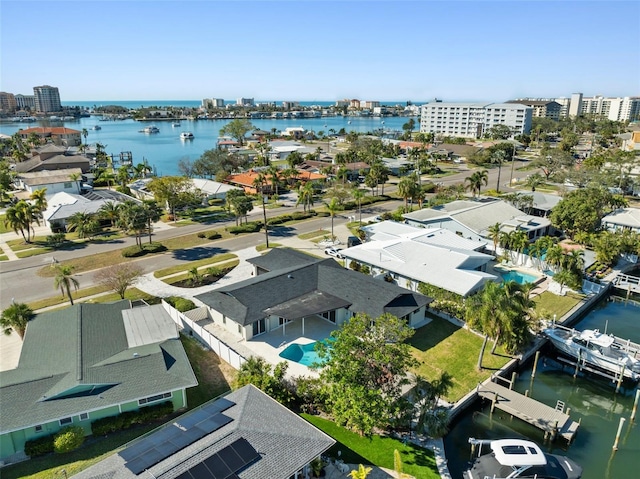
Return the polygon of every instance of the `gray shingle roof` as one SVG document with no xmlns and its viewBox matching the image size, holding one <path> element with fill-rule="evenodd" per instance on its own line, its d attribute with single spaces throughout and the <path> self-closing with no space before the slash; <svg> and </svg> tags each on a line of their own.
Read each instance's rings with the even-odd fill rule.
<svg viewBox="0 0 640 479">
<path fill-rule="evenodd" d="M 285 248 L 274 248 L 269 253 L 246 260 L 256 266 L 267 271 L 272 271 L 299 265 L 311 264 L 320 261 L 320 259 L 296 250 Z"/>
<path fill-rule="evenodd" d="M 328 303 L 327 311 L 333 305 L 349 305 L 347 309 L 355 313 L 363 312 L 373 317 L 378 317 L 386 312 L 403 316 L 429 303 L 430 299 L 422 295 L 383 281 L 377 280 L 369 276 L 340 267 L 333 259 L 326 259 L 306 265 L 299 265 L 277 270 L 209 292 L 196 296 L 201 301 L 214 310 L 242 325 L 247 325 L 263 318 L 276 308 L 281 315 L 286 312 L 281 305 L 312 297 L 314 292 L 322 292 L 332 299 Z M 397 297 L 411 297 L 398 304 Z M 300 314 L 299 308 L 295 308 L 296 314 Z M 288 250 L 281 250 L 280 255 Z M 314 304 L 315 310 L 319 306 Z"/>
<path fill-rule="evenodd" d="M 28 324 L 18 368 L 0 373 L 0 431 L 6 432 L 52 421 L 73 415 L 173 390 L 194 386 L 197 382 L 179 339 L 168 339 L 137 347 L 128 347 L 122 312 L 130 307 L 128 300 L 109 304 L 79 304 L 63 310 L 39 314 Z M 163 308 L 154 308 L 155 319 L 174 324 Z M 78 392 L 89 390 L 93 386 L 104 386 L 100 393 L 79 395 Z"/>
<path fill-rule="evenodd" d="M 187 470 L 195 466 L 240 438 L 245 438 L 260 455 L 259 459 L 237 474 L 242 479 L 286 479 L 334 444 L 334 440 L 286 408 L 252 385 L 248 385 L 229 394 L 224 398 L 236 404 L 223 411 L 224 415 L 232 418 L 231 422 L 153 466 L 147 472 L 149 477 L 160 479 L 174 479 Z M 73 477 L 80 479 L 131 479 L 137 477 L 126 468 L 124 460 L 119 454 L 115 454 Z M 187 413 L 174 421 L 181 422 L 191 413 Z"/>
</svg>

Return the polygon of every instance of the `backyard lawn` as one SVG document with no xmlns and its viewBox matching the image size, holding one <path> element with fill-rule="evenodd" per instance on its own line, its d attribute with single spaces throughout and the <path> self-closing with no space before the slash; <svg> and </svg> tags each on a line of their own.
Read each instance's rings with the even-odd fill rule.
<svg viewBox="0 0 640 479">
<path fill-rule="evenodd" d="M 547 319 L 553 319 L 554 315 L 558 321 L 584 298 L 584 296 L 570 293 L 564 296 L 559 296 L 547 291 L 546 291 L 533 299 L 536 303 L 536 310 Z"/>
<path fill-rule="evenodd" d="M 476 371 L 477 359 L 482 346 L 483 338 L 467 330 L 456 326 L 448 321 L 435 316 L 431 323 L 418 329 L 409 341 L 413 356 L 422 363 L 413 372 L 422 376 L 429 380 L 436 380 L 444 370 L 453 377 L 453 386 L 445 398 L 448 402 L 454 402 L 458 400 L 508 362 L 511 359 L 500 346 L 494 356 L 490 352 L 492 342 L 488 343 L 483 359 L 483 371 Z"/>
<path fill-rule="evenodd" d="M 410 443 L 405 444 L 400 440 L 388 437 L 376 436 L 364 437 L 340 427 L 333 422 L 313 415 L 301 414 L 303 418 L 336 440 L 336 444 L 327 453 L 334 458 L 340 457 L 345 463 L 352 464 L 374 465 L 394 470 L 394 453 L 396 449 L 400 452 L 403 466 L 403 472 L 411 475 L 418 479 L 435 479 L 440 477 L 438 473 L 433 453 L 429 450 Z"/>
</svg>

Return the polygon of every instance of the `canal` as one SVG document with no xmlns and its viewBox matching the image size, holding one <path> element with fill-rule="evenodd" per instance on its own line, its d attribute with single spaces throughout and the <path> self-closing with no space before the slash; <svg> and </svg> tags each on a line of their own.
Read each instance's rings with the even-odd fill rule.
<svg viewBox="0 0 640 479">
<path fill-rule="evenodd" d="M 543 432 L 523 422 L 497 410 L 490 416 L 489 411 L 491 405 L 478 402 L 455 420 L 445 440 L 445 448 L 450 471 L 454 479 L 462 478 L 464 470 L 470 457 L 469 437 L 484 439 L 513 438 L 528 438 L 536 442 L 548 452 L 570 456 L 584 468 L 583 479 L 620 479 L 638 477 L 640 462 L 640 431 L 638 414 L 633 425 L 629 420 L 632 410 L 636 384 L 629 384 L 615 395 L 615 384 L 601 378 L 579 375 L 574 380 L 572 367 L 564 367 L 543 350 L 538 363 L 535 379 L 531 380 L 532 362 L 527 363 L 520 372 L 514 389 L 522 393 L 529 389 L 531 397 L 553 407 L 559 399 L 570 411 L 571 418 L 582 422 L 573 443 L 569 445 L 560 439 L 553 443 L 544 443 Z M 574 327 L 579 330 L 598 329 L 635 342 L 640 342 L 640 302 L 612 301 L 605 299 L 596 306 Z M 621 416 L 626 419 L 617 452 L 613 453 L 612 449 Z"/>
</svg>

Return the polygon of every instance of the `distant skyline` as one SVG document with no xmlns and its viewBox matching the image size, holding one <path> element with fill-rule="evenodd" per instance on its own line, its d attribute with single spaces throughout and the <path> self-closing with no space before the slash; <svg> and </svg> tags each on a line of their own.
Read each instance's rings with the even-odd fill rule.
<svg viewBox="0 0 640 479">
<path fill-rule="evenodd" d="M 394 1 L 182 1 L 160 0 L 60 1 L 0 0 L 0 90 L 18 94 L 33 94 L 33 87 L 46 84 L 60 88 L 61 101 L 170 100 L 252 97 L 257 100 L 330 101 L 347 98 L 425 102 L 437 97 L 446 101 L 479 101 L 496 102 L 523 97 L 568 97 L 576 91 L 588 96 L 640 96 L 640 2 L 636 1 Z"/>
</svg>

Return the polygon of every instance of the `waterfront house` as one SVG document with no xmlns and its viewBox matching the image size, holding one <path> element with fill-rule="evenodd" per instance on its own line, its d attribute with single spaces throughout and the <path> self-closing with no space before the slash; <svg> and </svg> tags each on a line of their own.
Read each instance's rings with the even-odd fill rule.
<svg viewBox="0 0 640 479">
<path fill-rule="evenodd" d="M 77 304 L 66 309 L 39 314 L 28 323 L 17 368 L 0 373 L 0 460 L 7 462 L 23 457 L 25 441 L 54 433 L 68 425 L 81 426 L 87 435 L 91 433 L 91 422 L 101 418 L 139 409 L 147 405 L 171 401 L 175 410 L 186 407 L 186 388 L 196 386 L 197 382 L 179 337 L 176 325 L 161 304 L 134 308 L 128 300 L 107 304 Z"/>
<path fill-rule="evenodd" d="M 82 143 L 81 138 L 81 131 L 76 130 L 64 127 L 33 127 L 28 129 L 19 130 L 20 137 L 25 140 L 28 139 L 31 134 L 36 134 L 42 141 L 52 141 L 55 145 L 70 146 L 78 146 Z"/>
<path fill-rule="evenodd" d="M 19 198 L 25 197 L 28 198 L 33 192 L 46 188 L 48 197 L 60 192 L 80 194 L 81 190 L 82 176 L 82 170 L 78 168 L 51 170 L 47 170 L 32 172 L 18 173 L 14 181 L 18 189 L 25 190 L 21 193 L 15 194 Z"/>
<path fill-rule="evenodd" d="M 310 463 L 335 444 L 335 440 L 252 385 L 247 385 L 224 396 L 213 400 L 196 409 L 176 418 L 150 434 L 131 443 L 124 449 L 74 476 L 78 479 L 102 479 L 106 478 L 133 479 L 139 477 L 170 479 L 236 478 L 241 479 L 299 479 L 311 477 Z"/>
<path fill-rule="evenodd" d="M 425 229 L 390 221 L 385 221 L 363 227 L 368 241 L 363 244 L 343 250 L 342 253 L 349 263 L 354 262 L 361 266 L 367 266 L 374 277 L 387 278 L 399 286 L 415 291 L 420 283 L 426 283 L 466 297 L 481 289 L 487 281 L 498 281 L 498 277 L 487 272 L 488 265 L 493 260 L 493 256 L 479 252 L 487 246 L 485 241 L 474 241 L 463 238 L 448 230 L 440 228 Z"/>
<path fill-rule="evenodd" d="M 518 230 L 523 231 L 527 234 L 529 241 L 534 241 L 538 238 L 549 234 L 552 227 L 548 219 L 526 214 L 503 200 L 491 198 L 482 198 L 475 200 L 459 200 L 430 208 L 425 208 L 402 215 L 408 224 L 421 227 L 432 228 L 444 228 L 473 241 L 489 241 L 489 228 L 497 223 L 501 226 L 501 231 L 508 232 Z"/>
<path fill-rule="evenodd" d="M 267 254 L 250 260 L 263 273 L 246 280 L 195 296 L 207 306 L 214 323 L 239 339 L 247 341 L 259 335 L 283 327 L 283 334 L 288 322 L 301 321 L 303 332 L 305 317 L 321 318 L 337 326 L 347 321 L 356 314 L 362 312 L 376 318 L 387 312 L 405 320 L 409 326 L 416 327 L 424 322 L 426 307 L 431 302 L 430 298 L 364 274 L 343 268 L 334 259 L 307 259 L 286 249 L 274 249 Z"/>
<path fill-rule="evenodd" d="M 67 148 L 50 144 L 33 151 L 30 159 L 20 162 L 15 165 L 15 172 L 22 173 L 49 170 L 56 170 L 74 168 L 80 168 L 83 174 L 90 172 L 90 159 L 83 155 L 71 154 Z"/>
</svg>

